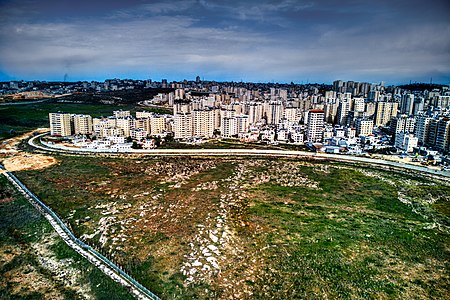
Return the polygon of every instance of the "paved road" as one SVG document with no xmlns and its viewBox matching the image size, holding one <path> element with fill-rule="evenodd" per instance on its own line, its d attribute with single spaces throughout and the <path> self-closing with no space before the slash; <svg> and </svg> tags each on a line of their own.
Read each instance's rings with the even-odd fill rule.
<svg viewBox="0 0 450 300">
<path fill-rule="evenodd" d="M 52 100 L 54 99 L 52 98 L 48 98 L 50 99 L 46 99 L 31 101 L 27 101 L 19 102 L 21 101 L 16 102 L 12 102 L 0 103 L 0 106 L 20 105 L 33 104 L 45 102 Z"/>
<path fill-rule="evenodd" d="M 112 279 L 125 287 L 138 299 L 149 299 L 160 300 L 160 298 L 147 289 L 97 251 L 83 242 L 76 238 L 73 234 L 56 214 L 33 194 L 15 175 L 5 170 L 3 166 L 0 163 L 0 169 L 4 175 L 27 199 L 38 211 L 40 211 L 49 222 L 58 234 L 66 243 L 69 246 L 89 261 L 104 273 Z"/>
<path fill-rule="evenodd" d="M 103 150 L 80 148 L 76 148 L 57 145 L 45 144 L 42 146 L 36 144 L 37 139 L 46 134 L 45 133 L 32 138 L 28 141 L 30 146 L 46 151 L 64 153 L 89 155 L 90 154 L 118 154 L 122 155 L 131 154 L 138 154 L 152 156 L 244 156 L 301 157 L 310 157 L 314 158 L 348 162 L 362 163 L 387 167 L 398 168 L 431 176 L 435 176 L 445 180 L 450 180 L 450 172 L 446 171 L 432 169 L 422 166 L 379 159 L 347 155 L 319 153 L 300 151 L 278 150 L 244 149 L 165 149 L 137 150 L 133 149 L 125 151 L 114 151 L 109 149 Z"/>
</svg>

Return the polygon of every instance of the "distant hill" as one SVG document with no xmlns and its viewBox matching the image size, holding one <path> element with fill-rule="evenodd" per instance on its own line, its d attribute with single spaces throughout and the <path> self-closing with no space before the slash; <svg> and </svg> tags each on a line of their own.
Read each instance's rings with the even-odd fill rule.
<svg viewBox="0 0 450 300">
<path fill-rule="evenodd" d="M 439 84 L 421 83 L 415 83 L 411 84 L 400 85 L 397 87 L 404 89 L 412 91 L 422 91 L 426 90 L 430 91 L 437 88 L 437 89 L 441 89 L 444 85 L 445 86 L 447 85 Z"/>
</svg>

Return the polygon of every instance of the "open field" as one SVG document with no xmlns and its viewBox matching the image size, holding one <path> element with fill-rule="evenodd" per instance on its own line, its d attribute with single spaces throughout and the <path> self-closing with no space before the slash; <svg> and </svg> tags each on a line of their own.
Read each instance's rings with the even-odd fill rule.
<svg viewBox="0 0 450 300">
<path fill-rule="evenodd" d="M 114 299 L 133 299 L 126 290 L 104 275 L 65 244 L 58 236 L 45 218 L 40 215 L 9 183 L 4 176 L 0 176 L 0 272 L 2 280 L 0 282 L 0 299 Z"/>
<path fill-rule="evenodd" d="M 314 299 L 337 298 L 352 299 L 385 298 L 445 299 L 449 297 L 450 220 L 449 211 L 450 187 L 441 183 L 368 168 L 362 168 L 338 163 L 264 159 L 244 160 L 172 158 L 139 160 L 71 157 L 61 156 L 58 164 L 44 170 L 17 172 L 18 177 L 70 224 L 77 235 L 106 253 L 152 291 L 164 298 L 187 299 L 284 299 L 301 298 Z"/>
<path fill-rule="evenodd" d="M 261 142 L 248 143 L 240 142 L 239 140 L 229 139 L 212 139 L 205 142 L 196 144 L 189 144 L 172 141 L 163 144 L 157 148 L 164 149 L 250 149 L 283 150 L 309 151 L 307 147 L 303 145 L 284 144 L 280 145 L 273 145 Z"/>
<path fill-rule="evenodd" d="M 40 127 L 49 127 L 48 113 L 62 111 L 62 112 L 82 114 L 89 114 L 94 117 L 107 116 L 112 115 L 113 110 L 129 110 L 133 112 L 145 110 L 151 111 L 162 112 L 160 109 L 146 108 L 133 105 L 114 105 L 98 104 L 76 103 L 61 103 L 54 101 L 22 105 L 0 106 L 0 140 L 12 137 L 9 131 L 13 130 L 18 134 L 24 133 Z"/>
</svg>

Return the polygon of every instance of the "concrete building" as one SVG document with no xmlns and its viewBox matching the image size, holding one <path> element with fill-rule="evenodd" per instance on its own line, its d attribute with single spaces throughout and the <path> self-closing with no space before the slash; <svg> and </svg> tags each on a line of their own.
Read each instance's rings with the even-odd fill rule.
<svg viewBox="0 0 450 300">
<path fill-rule="evenodd" d="M 275 124 L 273 125 L 279 124 L 280 121 L 283 116 L 284 109 L 283 104 L 281 101 L 273 101 L 268 104 L 267 111 L 267 120 L 268 124 Z"/>
<path fill-rule="evenodd" d="M 287 121 L 298 124 L 300 122 L 302 115 L 302 113 L 300 109 L 293 107 L 287 107 L 284 111 L 284 117 Z"/>
<path fill-rule="evenodd" d="M 126 116 L 128 117 L 122 117 L 116 118 L 116 127 L 120 128 L 123 130 L 124 134 L 126 137 L 130 136 L 130 130 L 133 128 L 135 128 L 134 120 L 135 119 L 130 116 Z"/>
<path fill-rule="evenodd" d="M 233 137 L 238 134 L 238 129 L 237 118 L 233 117 L 226 117 L 221 119 L 221 125 L 220 130 L 222 138 L 223 137 Z"/>
<path fill-rule="evenodd" d="M 148 118 L 138 118 L 134 120 L 134 128 L 139 129 L 145 130 L 148 133 L 150 133 L 150 119 Z"/>
<path fill-rule="evenodd" d="M 318 142 L 322 140 L 322 134 L 324 126 L 324 111 L 322 110 L 309 110 L 308 116 L 307 129 L 306 136 L 307 134 L 307 141 L 312 142 Z"/>
<path fill-rule="evenodd" d="M 353 110 L 356 112 L 364 112 L 365 110 L 365 99 L 363 98 L 354 98 L 353 101 Z"/>
<path fill-rule="evenodd" d="M 136 117 L 137 119 L 144 118 L 149 118 L 153 116 L 154 114 L 153 112 L 143 111 L 139 111 L 141 112 L 136 112 Z"/>
<path fill-rule="evenodd" d="M 163 116 L 158 115 L 154 115 L 149 119 L 150 127 L 150 135 L 155 135 L 160 134 L 167 131 L 167 121 L 165 117 Z"/>
<path fill-rule="evenodd" d="M 147 137 L 148 132 L 140 128 L 134 128 L 130 130 L 130 134 L 131 138 L 133 138 L 140 141 L 141 140 Z"/>
<path fill-rule="evenodd" d="M 376 102 L 374 126 L 385 126 L 391 119 L 393 117 L 397 115 L 398 107 L 398 102 L 386 102 L 382 101 L 384 102 Z"/>
<path fill-rule="evenodd" d="M 391 119 L 390 129 L 390 133 L 394 136 L 399 132 L 414 133 L 415 129 L 415 125 L 416 119 L 413 117 L 405 114 L 397 116 Z"/>
<path fill-rule="evenodd" d="M 414 147 L 417 147 L 418 143 L 418 139 L 414 134 L 403 132 L 401 132 L 396 135 L 395 142 L 395 147 L 407 152 L 412 152 Z"/>
<path fill-rule="evenodd" d="M 93 118 L 93 126 L 94 134 L 101 138 L 104 137 L 104 129 L 111 128 L 115 128 L 116 124 L 116 119 L 112 117 L 110 118 Z"/>
<path fill-rule="evenodd" d="M 71 134 L 73 133 L 72 126 L 72 117 L 70 114 L 64 113 L 49 113 L 49 118 L 51 135 L 54 136 L 63 136 L 61 137 L 73 135 Z"/>
<path fill-rule="evenodd" d="M 338 112 L 337 123 L 341 125 L 347 125 L 348 121 L 348 115 L 350 110 L 350 106 L 351 104 L 350 99 L 342 99 L 339 101 Z"/>
<path fill-rule="evenodd" d="M 437 150 L 447 152 L 450 144 L 450 119 L 446 117 L 444 117 L 439 120 L 437 124 L 437 131 L 436 138 L 435 147 Z"/>
<path fill-rule="evenodd" d="M 193 136 L 193 121 L 192 114 L 190 113 L 179 113 L 174 116 L 174 138 L 177 139 L 184 139 L 189 138 Z"/>
<path fill-rule="evenodd" d="M 400 113 L 408 115 L 408 116 L 413 114 L 414 102 L 414 95 L 412 94 L 403 94 L 400 103 Z"/>
<path fill-rule="evenodd" d="M 86 115 L 78 114 L 80 115 L 75 115 L 73 116 L 74 128 L 74 134 L 80 134 L 84 135 L 93 133 L 93 125 L 92 118 L 90 115 Z"/>
<path fill-rule="evenodd" d="M 358 118 L 355 122 L 356 131 L 356 135 L 359 136 L 361 135 L 366 136 L 372 134 L 373 128 L 373 124 L 374 126 L 373 120 Z"/>
<path fill-rule="evenodd" d="M 116 118 L 123 118 L 131 116 L 130 111 L 126 111 L 118 110 L 113 112 L 113 116 Z"/>
<path fill-rule="evenodd" d="M 433 118 L 425 115 L 417 115 L 416 118 L 416 130 L 415 128 L 416 136 L 420 144 L 423 145 L 426 143 L 430 129 L 430 123 Z"/>
<path fill-rule="evenodd" d="M 212 137 L 214 133 L 215 125 L 215 110 L 211 109 L 207 109 L 203 110 L 192 110 L 193 126 L 193 132 L 194 136 L 202 136 L 208 138 Z"/>
</svg>

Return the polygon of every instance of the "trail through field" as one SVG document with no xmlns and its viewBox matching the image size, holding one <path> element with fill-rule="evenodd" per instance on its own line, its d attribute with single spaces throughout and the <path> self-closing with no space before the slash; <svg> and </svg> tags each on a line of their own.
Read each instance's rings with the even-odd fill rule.
<svg viewBox="0 0 450 300">
<path fill-rule="evenodd" d="M 33 170 L 46 168 L 55 164 L 58 162 L 54 157 L 40 154 L 28 153 L 21 151 L 18 147 L 21 141 L 30 137 L 35 133 L 42 133 L 48 130 L 45 128 L 39 128 L 39 129 L 26 133 L 22 135 L 5 140 L 4 142 L 0 144 L 0 154 L 6 158 L 2 161 L 7 171 Z"/>
</svg>

